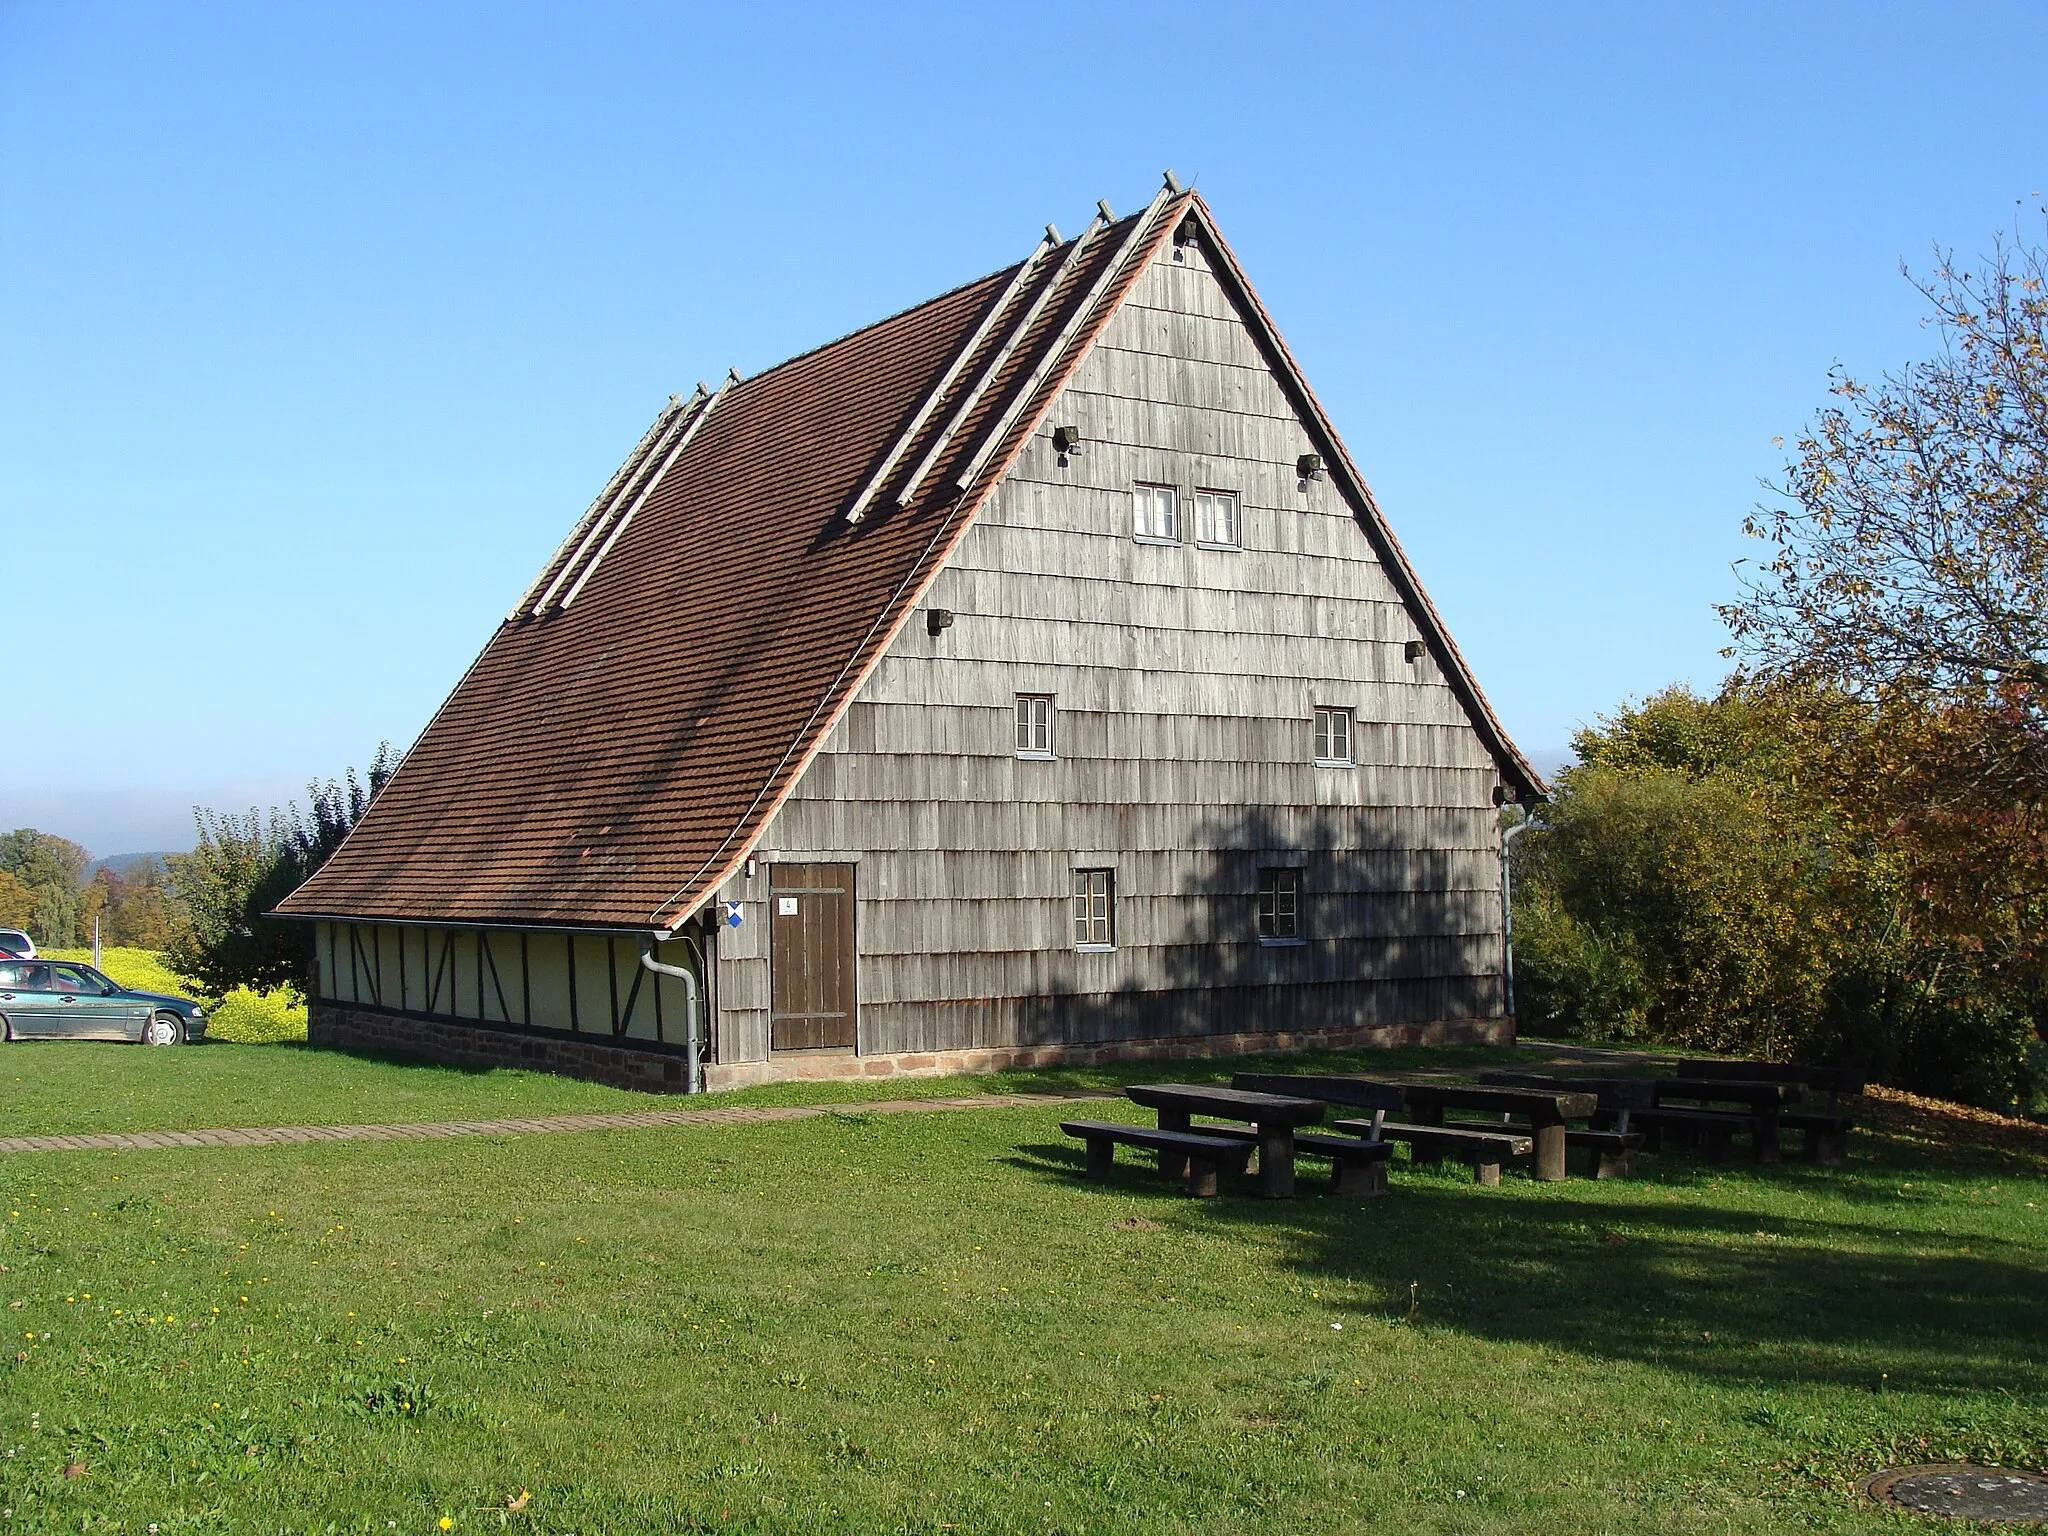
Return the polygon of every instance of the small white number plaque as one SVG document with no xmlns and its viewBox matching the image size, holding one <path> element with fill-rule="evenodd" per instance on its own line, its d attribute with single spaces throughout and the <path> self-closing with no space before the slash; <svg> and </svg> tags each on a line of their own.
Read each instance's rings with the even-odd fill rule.
<svg viewBox="0 0 2048 1536">
<path fill-rule="evenodd" d="M 798 898 L 793 896 L 781 896 L 776 898 L 777 916 L 792 916 L 798 913 Z"/>
</svg>

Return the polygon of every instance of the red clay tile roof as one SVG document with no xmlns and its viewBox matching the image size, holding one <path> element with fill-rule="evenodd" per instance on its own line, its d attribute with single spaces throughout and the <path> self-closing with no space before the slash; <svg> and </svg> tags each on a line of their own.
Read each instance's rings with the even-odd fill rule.
<svg viewBox="0 0 2048 1536">
<path fill-rule="evenodd" d="M 666 930 L 680 923 L 727 879 L 798 777 L 1146 261 L 1189 212 L 1210 225 L 1200 200 L 1183 193 L 1047 252 L 957 376 L 857 525 L 844 514 L 1019 271 L 998 272 L 724 389 L 706 415 L 699 400 L 671 406 L 609 488 L 631 517 L 581 524 L 469 670 L 341 849 L 277 910 L 292 916 Z M 1506 771 L 1536 782 L 1487 709 L 1374 509 L 1369 519 L 1427 630 L 1440 641 Z M 904 484 L 998 357 L 1002 362 L 908 506 L 896 505 Z M 992 445 L 973 484 L 956 492 L 955 477 Z M 1009 333 L 1042 295 L 1047 300 L 1021 339 Z M 1329 448 L 1347 479 L 1357 480 L 1332 431 Z M 1048 364 L 1028 402 L 1016 398 L 1042 362 Z M 1085 300 L 1105 274 L 1111 280 L 1087 317 Z M 1079 323 L 1058 357 L 1047 356 L 1072 320 Z M 1019 403 L 998 444 L 986 436 Z"/>
</svg>

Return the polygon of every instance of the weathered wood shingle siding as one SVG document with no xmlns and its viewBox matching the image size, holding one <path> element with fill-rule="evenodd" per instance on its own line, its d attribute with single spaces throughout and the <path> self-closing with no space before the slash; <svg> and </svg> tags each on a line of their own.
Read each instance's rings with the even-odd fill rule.
<svg viewBox="0 0 2048 1536">
<path fill-rule="evenodd" d="M 1492 1017 L 1501 1010 L 1496 765 L 1432 658 L 1404 655 L 1419 632 L 1338 488 L 1298 481 L 1294 460 L 1314 446 L 1224 291 L 1194 249 L 1152 263 L 936 582 L 927 603 L 958 615 L 937 637 L 915 621 L 898 638 L 758 846 L 762 871 L 721 893 L 746 904 L 746 926 L 720 933 L 718 1059 L 736 1063 L 766 1055 L 766 863 L 780 858 L 857 864 L 862 1052 L 879 1054 Z M 1186 500 L 1180 547 L 1133 539 L 1131 485 L 1138 480 L 1238 492 L 1242 549 L 1196 548 Z M 1069 871 L 1099 864 L 1117 870 L 1117 951 L 1101 955 L 1072 948 Z M 1305 945 L 1261 946 L 1254 930 L 1259 868 L 1302 867 Z M 1055 761 L 1020 761 L 1013 752 L 1016 693 L 1056 696 Z M 1314 767 L 1312 713 L 1319 704 L 1355 710 L 1354 769 Z M 1062 467 L 1050 441 L 1051 424 L 1078 426 L 1087 446 Z"/>
</svg>

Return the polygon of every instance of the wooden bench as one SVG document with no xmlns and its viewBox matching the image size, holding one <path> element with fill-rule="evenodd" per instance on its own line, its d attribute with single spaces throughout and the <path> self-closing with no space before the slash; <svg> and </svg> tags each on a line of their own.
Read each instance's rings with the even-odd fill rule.
<svg viewBox="0 0 2048 1536">
<path fill-rule="evenodd" d="M 1110 1177 L 1114 1164 L 1114 1148 L 1118 1143 L 1149 1148 L 1161 1153 L 1162 1162 L 1171 1167 L 1171 1159 L 1187 1160 L 1190 1193 L 1198 1197 L 1213 1197 L 1219 1192 L 1219 1172 L 1225 1168 L 1241 1173 L 1257 1139 L 1253 1131 L 1251 1144 L 1233 1137 L 1151 1128 L 1120 1123 L 1087 1120 L 1060 1122 L 1063 1133 L 1085 1140 L 1087 1151 L 1087 1177 L 1098 1179 Z"/>
<path fill-rule="evenodd" d="M 1215 1083 L 1130 1084 L 1123 1092 L 1133 1102 L 1157 1111 L 1159 1129 L 1193 1134 L 1194 1115 L 1227 1121 L 1248 1122 L 1258 1128 L 1259 1192 L 1267 1198 L 1290 1198 L 1294 1193 L 1294 1136 L 1297 1128 L 1322 1122 L 1328 1112 L 1325 1104 L 1317 1100 L 1238 1089 Z M 1180 1172 L 1171 1153 L 1161 1152 L 1161 1170 L 1171 1176 Z"/>
<path fill-rule="evenodd" d="M 1789 1111 L 1780 1115 L 1781 1126 L 1802 1131 L 1804 1135 L 1803 1157 L 1826 1166 L 1842 1166 L 1846 1161 L 1846 1134 L 1855 1121 L 1847 1112 L 1803 1111 Z"/>
<path fill-rule="evenodd" d="M 1593 1177 L 1597 1180 L 1632 1176 L 1635 1172 L 1634 1154 L 1642 1145 L 1644 1138 L 1641 1132 L 1620 1129 L 1598 1130 L 1568 1129 L 1566 1133 L 1567 1148 L 1576 1150 L 1583 1149 L 1593 1153 Z"/>
<path fill-rule="evenodd" d="M 1846 1163 L 1846 1136 L 1855 1119 L 1840 1101 L 1861 1096 L 1867 1087 L 1867 1076 L 1858 1069 L 1741 1061 L 1699 1060 L 1681 1062 L 1679 1072 L 1702 1079 L 1735 1076 L 1789 1082 L 1826 1096 L 1825 1108 L 1780 1113 L 1780 1125 L 1804 1132 L 1804 1158 L 1834 1167 Z"/>
<path fill-rule="evenodd" d="M 1364 1137 L 1377 1128 L 1379 1136 L 1388 1142 L 1401 1141 L 1409 1144 L 1417 1162 L 1435 1162 L 1449 1156 L 1460 1156 L 1474 1167 L 1476 1182 L 1486 1186 L 1499 1184 L 1502 1164 L 1509 1158 L 1531 1156 L 1535 1146 L 1533 1135 L 1508 1128 L 1479 1128 L 1463 1126 L 1412 1125 L 1362 1120 L 1339 1120 L 1335 1122 L 1337 1129 Z"/>
<path fill-rule="evenodd" d="M 1352 1135 L 1336 1136 L 1315 1132 L 1295 1131 L 1294 1145 L 1297 1156 L 1304 1154 L 1326 1158 L 1332 1162 L 1331 1193 L 1374 1197 L 1386 1192 L 1386 1164 L 1393 1150 L 1390 1141 Z M 1199 1133 L 1256 1145 L 1259 1133 L 1247 1128 L 1203 1125 L 1198 1127 Z"/>
<path fill-rule="evenodd" d="M 1739 1113 L 1700 1109 L 1659 1108 L 1634 1112 L 1631 1122 L 1645 1134 L 1644 1148 L 1657 1152 L 1667 1147 L 1703 1147 L 1710 1159 L 1718 1161 L 1727 1160 L 1732 1154 L 1732 1139 L 1737 1133 L 1756 1134 L 1756 1117 Z"/>
<path fill-rule="evenodd" d="M 1564 1077 L 1518 1071 L 1491 1071 L 1481 1074 L 1481 1082 L 1549 1088 L 1571 1087 L 1594 1093 L 1599 1104 L 1596 1129 L 1567 1129 L 1566 1148 L 1592 1152 L 1594 1179 L 1634 1176 L 1635 1152 L 1644 1146 L 1646 1136 L 1632 1128 L 1631 1121 L 1636 1114 L 1656 1108 L 1654 1087 L 1648 1080 L 1637 1078 Z"/>
</svg>

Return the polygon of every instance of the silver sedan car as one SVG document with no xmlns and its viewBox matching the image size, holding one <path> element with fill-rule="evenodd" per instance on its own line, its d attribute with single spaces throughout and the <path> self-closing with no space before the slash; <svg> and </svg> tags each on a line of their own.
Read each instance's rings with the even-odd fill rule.
<svg viewBox="0 0 2048 1536">
<path fill-rule="evenodd" d="M 203 1039 L 205 1023 L 200 1003 L 188 998 L 125 989 L 91 966 L 71 961 L 0 959 L 0 1040 L 43 1038 L 111 1040 L 170 1046 Z"/>
</svg>

